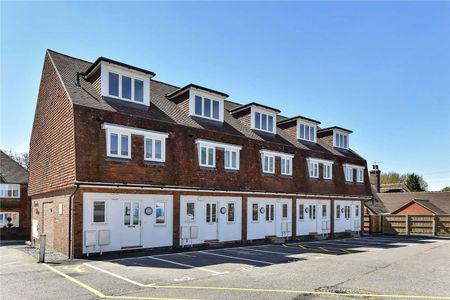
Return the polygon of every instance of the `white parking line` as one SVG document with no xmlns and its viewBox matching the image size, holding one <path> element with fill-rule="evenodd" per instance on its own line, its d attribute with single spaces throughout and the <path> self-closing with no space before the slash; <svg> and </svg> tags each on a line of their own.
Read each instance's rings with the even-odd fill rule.
<svg viewBox="0 0 450 300">
<path fill-rule="evenodd" d="M 197 252 L 201 253 L 218 256 L 237 260 L 241 260 L 254 262 L 259 263 L 270 265 L 274 265 L 275 263 L 265 261 L 249 259 L 240 257 L 237 257 L 226 255 L 215 253 L 210 252 L 212 251 L 199 251 Z"/>
<path fill-rule="evenodd" d="M 164 262 L 177 265 L 186 267 L 200 270 L 211 273 L 215 275 L 220 275 L 228 273 L 229 272 L 219 272 L 201 267 L 198 267 L 182 263 L 172 261 L 152 256 L 148 256 L 145 258 L 148 258 Z"/>
<path fill-rule="evenodd" d="M 293 255 L 293 253 L 285 252 L 271 251 L 267 250 L 253 249 L 249 247 L 239 247 L 239 249 L 241 249 L 249 251 L 253 251 L 257 252 L 273 254 L 288 255 Z"/>
<path fill-rule="evenodd" d="M 91 268 L 117 278 L 128 282 L 141 287 L 147 286 L 146 285 L 133 280 L 127 278 L 111 272 L 98 267 L 92 265 L 88 263 L 83 263 L 83 265 L 84 265 Z"/>
</svg>

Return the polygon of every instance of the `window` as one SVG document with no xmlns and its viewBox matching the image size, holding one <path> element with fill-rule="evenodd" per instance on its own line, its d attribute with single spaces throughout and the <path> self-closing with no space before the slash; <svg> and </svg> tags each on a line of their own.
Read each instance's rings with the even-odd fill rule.
<svg viewBox="0 0 450 300">
<path fill-rule="evenodd" d="M 7 227 L 19 227 L 19 213 L 17 212 L 0 212 L 0 228 Z"/>
<path fill-rule="evenodd" d="M 339 219 L 340 219 L 341 211 L 341 207 L 340 205 L 336 205 L 336 218 Z"/>
<path fill-rule="evenodd" d="M 344 166 L 345 178 L 346 181 L 349 182 L 353 182 L 353 168 L 348 166 Z"/>
<path fill-rule="evenodd" d="M 108 136 L 107 139 L 107 155 L 111 157 L 127 158 L 131 158 L 131 153 L 130 144 L 131 144 L 129 141 L 131 136 L 128 134 L 123 134 L 116 132 L 112 132 L 110 131 Z"/>
<path fill-rule="evenodd" d="M 210 119 L 216 120 L 220 120 L 220 102 L 216 100 L 213 100 L 209 98 L 200 96 L 201 95 L 195 95 L 194 99 L 194 115 Z"/>
<path fill-rule="evenodd" d="M 124 225 L 127 226 L 135 226 L 140 224 L 140 207 L 139 202 L 125 202 L 124 205 Z"/>
<path fill-rule="evenodd" d="M 274 121 L 275 115 L 273 114 L 265 113 L 259 110 L 254 110 L 253 108 L 252 112 L 253 116 L 253 127 L 251 128 L 267 132 L 274 133 L 275 131 L 274 125 Z"/>
<path fill-rule="evenodd" d="M 238 151 L 234 150 L 225 149 L 224 154 L 225 158 L 224 156 L 225 169 L 238 170 L 239 168 L 238 157 Z"/>
<path fill-rule="evenodd" d="M 364 182 L 364 169 L 357 169 L 356 176 L 357 174 L 357 182 L 362 183 Z"/>
<path fill-rule="evenodd" d="M 359 205 L 356 205 L 355 208 L 355 216 L 358 217 L 359 215 Z"/>
<path fill-rule="evenodd" d="M 274 219 L 274 204 L 267 204 L 266 207 L 265 211 L 266 215 L 266 221 L 273 221 Z"/>
<path fill-rule="evenodd" d="M 263 172 L 265 173 L 269 173 L 274 174 L 275 172 L 274 170 L 275 158 L 273 155 L 263 154 L 262 156 Z"/>
<path fill-rule="evenodd" d="M 145 160 L 154 161 L 159 161 L 161 162 L 165 160 L 164 158 L 163 151 L 163 144 L 165 144 L 165 140 L 161 139 L 149 138 L 145 138 Z"/>
<path fill-rule="evenodd" d="M 145 85 L 144 80 L 138 79 L 131 76 L 127 76 L 113 72 L 108 72 L 108 91 L 104 94 L 107 96 L 113 97 L 133 102 L 144 103 L 144 87 Z"/>
<path fill-rule="evenodd" d="M 319 177 L 318 170 L 318 162 L 313 161 L 309 161 L 308 165 L 309 167 L 309 174 L 310 178 L 317 178 Z"/>
<path fill-rule="evenodd" d="M 332 179 L 332 165 L 330 164 L 323 164 L 323 178 L 326 179 Z"/>
<path fill-rule="evenodd" d="M 336 132 L 335 131 L 334 140 L 334 146 L 337 147 L 347 149 L 349 148 L 348 139 L 348 135 Z"/>
<path fill-rule="evenodd" d="M 93 201 L 93 223 L 105 223 L 106 221 L 106 202 L 104 201 Z"/>
<path fill-rule="evenodd" d="M 206 167 L 210 167 L 215 168 L 215 148 L 213 147 L 204 146 L 200 146 L 200 166 Z"/>
<path fill-rule="evenodd" d="M 193 202 L 187 202 L 186 205 L 186 222 L 194 222 L 195 220 L 195 203 Z"/>
<path fill-rule="evenodd" d="M 258 213 L 258 205 L 257 203 L 253 203 L 252 206 L 252 221 L 258 221 L 259 216 Z"/>
<path fill-rule="evenodd" d="M 287 219 L 288 217 L 288 204 L 282 204 L 282 217 L 283 219 Z"/>
<path fill-rule="evenodd" d="M 316 142 L 316 126 L 311 125 L 304 123 L 300 123 L 299 126 L 299 132 L 298 137 L 299 139 L 308 141 L 312 142 Z"/>
<path fill-rule="evenodd" d="M 309 219 L 314 220 L 316 219 L 316 206 L 314 205 L 309 205 L 309 209 L 308 211 L 309 215 Z"/>
<path fill-rule="evenodd" d="M 4 183 L 0 184 L 0 198 L 20 198 L 20 184 L 2 184 Z"/>
<path fill-rule="evenodd" d="M 156 202 L 156 206 L 155 204 L 156 210 L 156 224 L 165 224 L 165 202 Z"/>
<path fill-rule="evenodd" d="M 283 157 L 281 159 L 281 174 L 284 175 L 292 175 L 292 159 L 293 158 Z"/>
<path fill-rule="evenodd" d="M 304 220 L 304 204 L 300 204 L 299 207 L 299 220 Z"/>
<path fill-rule="evenodd" d="M 235 222 L 235 203 L 228 203 L 228 207 L 227 211 L 228 217 L 228 222 Z"/>
<path fill-rule="evenodd" d="M 207 203 L 206 206 L 206 222 L 209 223 L 215 223 L 217 220 L 217 207 L 216 203 Z"/>
<path fill-rule="evenodd" d="M 350 217 L 350 206 L 345 206 L 344 209 L 344 215 L 345 219 L 349 219 Z"/>
<path fill-rule="evenodd" d="M 322 218 L 326 218 L 327 216 L 327 208 L 326 204 L 323 204 L 322 207 Z"/>
</svg>

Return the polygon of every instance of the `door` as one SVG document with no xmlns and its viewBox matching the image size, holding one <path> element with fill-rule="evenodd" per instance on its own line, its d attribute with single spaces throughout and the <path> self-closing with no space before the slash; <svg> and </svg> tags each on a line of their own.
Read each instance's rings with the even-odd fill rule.
<svg viewBox="0 0 450 300">
<path fill-rule="evenodd" d="M 322 201 L 319 201 L 320 214 L 320 218 L 318 218 L 318 225 L 317 223 L 318 229 L 318 233 L 328 233 L 330 229 L 329 214 L 330 214 L 329 210 L 329 206 L 326 202 Z"/>
<path fill-rule="evenodd" d="M 265 209 L 265 220 L 267 224 L 267 229 L 266 236 L 274 236 L 276 235 L 276 231 L 275 212 L 275 204 L 273 203 L 267 203 Z"/>
<path fill-rule="evenodd" d="M 218 219 L 217 209 L 218 205 L 216 201 L 206 201 L 205 204 L 205 240 L 217 240 L 218 238 L 218 222 L 217 217 Z"/>
<path fill-rule="evenodd" d="M 352 204 L 352 223 L 353 228 L 351 228 L 355 231 L 360 231 L 361 229 L 361 221 L 360 210 L 360 206 L 356 204 Z"/>
<path fill-rule="evenodd" d="M 140 208 L 140 201 L 125 201 L 123 207 L 123 224 L 122 228 L 121 241 L 122 247 L 141 247 L 141 231 Z"/>
<path fill-rule="evenodd" d="M 43 205 L 43 212 L 42 233 L 46 234 L 46 244 L 49 248 L 53 248 L 54 246 L 54 221 L 53 206 L 53 202 L 44 202 Z"/>
</svg>

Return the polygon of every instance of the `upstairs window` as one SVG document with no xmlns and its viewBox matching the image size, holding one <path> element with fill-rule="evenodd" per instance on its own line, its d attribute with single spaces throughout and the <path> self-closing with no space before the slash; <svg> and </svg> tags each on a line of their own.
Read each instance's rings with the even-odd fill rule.
<svg viewBox="0 0 450 300">
<path fill-rule="evenodd" d="M 274 151 L 268 150 L 260 150 L 262 166 L 262 172 L 269 174 L 275 174 L 275 157 L 281 157 L 281 174 L 291 176 L 292 174 L 292 168 L 294 155 L 292 154 Z"/>
<path fill-rule="evenodd" d="M 253 107 L 251 111 L 252 117 L 252 129 L 254 129 L 262 131 L 271 133 L 275 133 L 275 122 L 276 114 L 267 112 L 259 109 L 254 108 Z"/>
<path fill-rule="evenodd" d="M 202 146 L 199 147 L 200 166 L 204 167 L 208 167 L 215 168 L 215 156 L 216 152 L 214 147 Z"/>
<path fill-rule="evenodd" d="M 109 157 L 126 158 L 131 158 L 131 146 L 130 142 L 131 136 L 130 134 L 122 133 L 115 131 L 109 131 L 107 138 L 107 154 Z"/>
<path fill-rule="evenodd" d="M 334 146 L 337 147 L 347 149 L 349 148 L 348 136 L 347 134 L 343 134 L 338 132 L 335 132 L 334 137 Z"/>
<path fill-rule="evenodd" d="M 154 138 L 146 137 L 145 140 L 145 153 L 144 159 L 148 161 L 164 162 L 165 160 L 165 139 L 163 138 Z"/>
<path fill-rule="evenodd" d="M 313 161 L 309 161 L 308 165 L 309 169 L 309 177 L 312 178 L 317 178 L 319 177 L 318 170 L 318 166 L 319 166 L 318 162 Z"/>
<path fill-rule="evenodd" d="M 345 180 L 348 182 L 353 182 L 353 175 L 355 169 L 356 171 L 356 181 L 360 183 L 364 182 L 364 171 L 365 167 L 363 166 L 356 165 L 350 164 L 343 164 L 343 168 L 345 177 Z"/>
<path fill-rule="evenodd" d="M 263 154 L 262 157 L 262 168 L 264 173 L 268 173 L 273 174 L 275 173 L 275 156 L 267 154 Z"/>
<path fill-rule="evenodd" d="M 108 72 L 108 93 L 105 95 L 112 97 L 139 103 L 144 103 L 144 80 L 142 80 L 128 76 L 123 75 L 113 72 Z"/>
<path fill-rule="evenodd" d="M 344 166 L 344 170 L 345 180 L 348 182 L 353 182 L 353 168 L 348 166 Z"/>
<path fill-rule="evenodd" d="M 0 198 L 20 198 L 20 184 L 0 184 Z"/>
<path fill-rule="evenodd" d="M 328 179 L 331 180 L 332 178 L 332 165 L 330 164 L 323 164 L 323 177 L 324 179 Z"/>
<path fill-rule="evenodd" d="M 224 154 L 224 159 L 225 169 L 236 170 L 240 169 L 239 168 L 239 164 L 238 160 L 239 158 L 238 151 L 236 150 L 225 149 Z"/>
<path fill-rule="evenodd" d="M 298 138 L 302 140 L 313 142 L 316 142 L 316 126 L 304 123 L 300 123 L 299 126 Z"/>
<path fill-rule="evenodd" d="M 240 157 L 239 157 L 242 146 L 238 145 L 228 144 L 213 141 L 198 139 L 194 142 L 196 142 L 198 148 L 199 166 L 203 167 L 216 168 L 216 149 L 219 148 L 224 149 L 224 168 L 231 170 L 239 170 Z"/>
<path fill-rule="evenodd" d="M 199 95 L 195 95 L 195 105 L 194 114 L 197 116 L 220 121 L 220 102 L 216 100 L 213 100 L 207 97 L 203 97 Z"/>
<path fill-rule="evenodd" d="M 359 183 L 363 183 L 364 181 L 364 169 L 357 169 L 356 176 L 357 174 L 356 181 Z"/>
<path fill-rule="evenodd" d="M 292 175 L 292 158 L 288 157 L 282 157 L 281 160 L 281 174 L 284 175 L 288 175 L 288 176 Z"/>
</svg>

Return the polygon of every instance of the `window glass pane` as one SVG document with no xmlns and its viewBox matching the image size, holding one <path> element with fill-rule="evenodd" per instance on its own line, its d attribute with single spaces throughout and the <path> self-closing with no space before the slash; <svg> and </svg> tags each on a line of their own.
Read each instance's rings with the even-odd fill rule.
<svg viewBox="0 0 450 300">
<path fill-rule="evenodd" d="M 198 96 L 195 96 L 195 114 L 198 115 L 202 115 L 202 97 Z"/>
<path fill-rule="evenodd" d="M 217 101 L 212 101 L 213 105 L 213 114 L 212 116 L 213 118 L 218 120 L 219 118 L 219 102 Z"/>
<path fill-rule="evenodd" d="M 208 148 L 208 164 L 209 166 L 213 166 L 214 164 L 214 148 Z"/>
<path fill-rule="evenodd" d="M 336 218 L 340 218 L 340 212 L 341 214 L 340 205 L 337 205 L 336 208 Z"/>
<path fill-rule="evenodd" d="M 315 132 L 314 127 L 309 127 L 310 133 L 310 140 L 313 141 L 314 141 L 315 137 L 313 136 L 315 135 L 314 132 L 314 130 Z"/>
<path fill-rule="evenodd" d="M 146 142 L 145 147 L 146 147 L 145 150 L 146 159 L 150 159 L 153 158 L 153 140 L 151 139 L 146 139 L 145 142 Z"/>
<path fill-rule="evenodd" d="M 160 160 L 162 157 L 162 145 L 161 140 L 155 140 L 155 159 L 156 159 Z"/>
<path fill-rule="evenodd" d="M 156 203 L 156 224 L 164 224 L 165 222 L 165 203 L 163 202 L 159 202 L 161 203 Z"/>
<path fill-rule="evenodd" d="M 237 152 L 233 151 L 232 153 L 231 151 L 231 167 L 235 169 L 237 169 Z"/>
<path fill-rule="evenodd" d="M 207 98 L 204 98 L 204 116 L 209 117 L 211 117 L 211 100 Z"/>
<path fill-rule="evenodd" d="M 131 99 L 131 78 L 126 76 L 122 76 L 122 98 L 129 99 Z"/>
<path fill-rule="evenodd" d="M 359 215 L 359 207 L 357 204 L 355 207 L 355 216 L 358 217 Z"/>
<path fill-rule="evenodd" d="M 282 216 L 283 218 L 287 218 L 288 216 L 288 206 L 287 204 L 283 204 L 282 207 Z"/>
<path fill-rule="evenodd" d="M 101 222 L 105 222 L 105 202 L 103 201 L 94 201 L 93 204 L 93 222 L 96 223 Z"/>
<path fill-rule="evenodd" d="M 207 151 L 206 147 L 201 147 L 201 163 L 202 165 L 206 165 L 206 160 L 207 162 L 206 158 L 207 152 L 205 151 Z"/>
<path fill-rule="evenodd" d="M 255 128 L 259 129 L 261 128 L 260 123 L 261 114 L 259 112 L 255 112 Z"/>
<path fill-rule="evenodd" d="M 286 161 L 287 160 L 283 159 L 281 161 L 281 173 L 284 174 L 286 173 L 286 170 L 285 165 Z"/>
<path fill-rule="evenodd" d="M 129 138 L 127 135 L 121 135 L 121 155 L 126 156 L 128 156 Z"/>
<path fill-rule="evenodd" d="M 214 202 L 211 206 L 212 220 L 212 222 L 216 222 L 217 220 L 217 206 Z"/>
<path fill-rule="evenodd" d="M 187 221 L 194 221 L 195 219 L 195 203 L 189 202 L 191 203 L 187 203 L 186 211 L 186 215 Z"/>
<path fill-rule="evenodd" d="M 256 203 L 252 204 L 252 220 L 254 221 L 258 221 L 258 204 L 254 204 Z"/>
<path fill-rule="evenodd" d="M 274 171 L 274 157 L 269 157 L 269 172 L 273 173 Z"/>
<path fill-rule="evenodd" d="M 309 128 L 309 126 L 305 126 L 305 139 L 308 140 L 310 139 Z"/>
<path fill-rule="evenodd" d="M 262 130 L 267 130 L 267 115 L 265 114 L 261 114 L 262 119 L 260 120 L 262 121 L 261 124 L 262 124 L 261 127 Z"/>
<path fill-rule="evenodd" d="M 322 205 L 322 217 L 325 218 L 327 213 L 326 209 L 326 205 Z"/>
<path fill-rule="evenodd" d="M 313 215 L 313 219 L 316 219 L 316 205 L 313 205 L 312 207 Z"/>
<path fill-rule="evenodd" d="M 206 222 L 209 223 L 210 223 L 211 219 L 211 206 L 208 202 L 206 205 Z"/>
<path fill-rule="evenodd" d="M 143 102 L 144 98 L 143 94 L 143 90 L 144 82 L 140 80 L 136 79 L 134 81 L 134 98 L 136 101 Z"/>
<path fill-rule="evenodd" d="M 228 222 L 234 222 L 235 220 L 235 207 L 234 203 L 228 203 Z"/>
<path fill-rule="evenodd" d="M 348 136 L 346 135 L 344 135 L 344 142 L 343 147 L 348 148 Z"/>
<path fill-rule="evenodd" d="M 230 162 L 230 151 L 226 150 L 225 149 L 224 156 L 225 164 L 225 168 L 229 168 L 231 167 Z"/>
<path fill-rule="evenodd" d="M 119 96 L 119 75 L 114 73 L 109 72 L 109 95 L 114 96 Z"/>
<path fill-rule="evenodd" d="M 270 206 L 268 203 L 266 206 L 266 211 L 265 209 L 266 215 L 266 221 L 269 221 L 270 219 Z"/>
<path fill-rule="evenodd" d="M 133 203 L 133 225 L 139 225 L 139 203 Z"/>
<path fill-rule="evenodd" d="M 274 219 L 274 205 L 272 205 L 274 204 L 270 205 L 270 209 L 271 213 L 270 220 L 273 221 Z"/>
<path fill-rule="evenodd" d="M 304 206 L 305 205 L 301 204 L 299 206 L 299 219 L 302 220 L 304 219 Z"/>
<path fill-rule="evenodd" d="M 300 124 L 300 138 L 302 139 L 306 138 L 304 136 L 304 130 L 305 126 L 302 124 Z"/>
<path fill-rule="evenodd" d="M 272 132 L 274 132 L 273 123 L 273 116 L 268 116 L 268 130 Z"/>
<path fill-rule="evenodd" d="M 110 153 L 113 154 L 117 155 L 118 153 L 118 135 L 113 133 L 111 133 L 110 138 Z"/>
<path fill-rule="evenodd" d="M 131 204 L 130 202 L 126 202 L 124 205 L 124 225 L 130 225 L 131 206 Z"/>
</svg>

